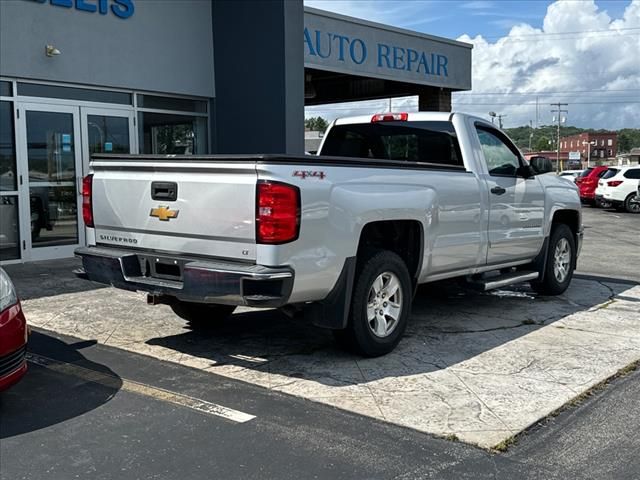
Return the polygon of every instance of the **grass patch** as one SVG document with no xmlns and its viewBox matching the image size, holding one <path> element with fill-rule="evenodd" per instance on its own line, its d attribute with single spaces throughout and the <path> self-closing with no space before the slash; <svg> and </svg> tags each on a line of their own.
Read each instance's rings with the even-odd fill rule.
<svg viewBox="0 0 640 480">
<path fill-rule="evenodd" d="M 612 305 L 612 304 L 616 302 L 616 300 L 615 299 L 611 299 L 606 302 L 596 307 L 593 311 L 597 311 L 603 309 L 605 309 Z"/>
<path fill-rule="evenodd" d="M 493 447 L 492 450 L 502 453 L 506 452 L 509 448 L 510 447 L 516 443 L 516 436 L 514 435 L 502 441 Z"/>
<path fill-rule="evenodd" d="M 557 409 L 551 412 L 545 417 L 521 432 L 504 440 L 493 447 L 491 450 L 498 453 L 504 453 L 512 446 L 516 444 L 518 439 L 522 436 L 529 433 L 535 429 L 540 428 L 563 412 L 571 408 L 574 408 L 580 405 L 586 400 L 605 389 L 611 383 L 615 380 L 629 375 L 640 368 L 640 360 L 637 360 L 619 370 L 612 376 L 598 383 L 586 391 L 573 398 L 568 402 Z"/>
<path fill-rule="evenodd" d="M 452 433 L 445 436 L 444 439 L 450 441 L 455 441 L 455 442 L 459 441 L 459 439 L 457 435 Z"/>
<path fill-rule="evenodd" d="M 619 370 L 612 376 L 600 382 L 592 387 L 588 390 L 578 395 L 558 410 L 561 411 L 568 407 L 576 406 L 582 404 L 586 399 L 603 390 L 614 380 L 628 375 L 637 370 L 640 365 L 640 360 L 633 362 Z"/>
</svg>

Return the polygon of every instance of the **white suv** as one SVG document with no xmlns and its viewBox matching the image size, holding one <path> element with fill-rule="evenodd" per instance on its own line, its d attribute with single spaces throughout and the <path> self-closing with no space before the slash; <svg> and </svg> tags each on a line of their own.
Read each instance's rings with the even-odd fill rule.
<svg viewBox="0 0 640 480">
<path fill-rule="evenodd" d="M 595 192 L 596 204 L 607 207 L 609 205 L 619 208 L 623 208 L 630 213 L 640 213 L 640 198 L 638 195 L 638 186 L 640 178 L 640 165 L 636 166 L 612 167 L 598 180 L 598 186 Z"/>
</svg>

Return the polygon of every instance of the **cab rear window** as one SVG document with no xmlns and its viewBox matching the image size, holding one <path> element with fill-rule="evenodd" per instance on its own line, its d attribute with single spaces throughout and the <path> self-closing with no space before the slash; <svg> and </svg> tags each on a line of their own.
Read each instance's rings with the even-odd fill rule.
<svg viewBox="0 0 640 480">
<path fill-rule="evenodd" d="M 322 149 L 321 155 L 365 158 L 369 158 L 438 164 L 450 166 L 463 166 L 462 156 L 454 127 L 450 122 L 380 122 L 368 124 L 337 125 L 330 130 Z"/>
</svg>

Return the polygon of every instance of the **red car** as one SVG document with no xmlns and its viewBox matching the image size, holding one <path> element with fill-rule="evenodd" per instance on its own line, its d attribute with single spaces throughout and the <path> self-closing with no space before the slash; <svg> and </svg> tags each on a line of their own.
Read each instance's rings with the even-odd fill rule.
<svg viewBox="0 0 640 480">
<path fill-rule="evenodd" d="M 580 197 L 583 202 L 591 204 L 595 203 L 595 191 L 598 184 L 598 181 L 607 170 L 608 166 L 597 166 L 593 167 L 590 167 L 584 170 L 576 180 L 575 182 L 579 189 L 579 193 Z"/>
<path fill-rule="evenodd" d="M 0 267 L 0 391 L 5 390 L 23 377 L 27 370 L 26 355 L 26 349 L 28 334 L 28 327 L 14 287 L 9 277 L 4 270 Z"/>
</svg>

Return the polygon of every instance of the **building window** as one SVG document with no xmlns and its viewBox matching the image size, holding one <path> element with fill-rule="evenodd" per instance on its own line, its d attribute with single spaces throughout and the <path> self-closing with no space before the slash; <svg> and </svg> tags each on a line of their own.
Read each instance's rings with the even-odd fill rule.
<svg viewBox="0 0 640 480">
<path fill-rule="evenodd" d="M 140 153 L 151 154 L 207 154 L 207 118 L 203 117 L 150 112 L 139 112 Z"/>
<path fill-rule="evenodd" d="M 23 83 L 21 82 L 17 84 L 17 95 L 22 96 L 41 97 L 62 99 L 84 101 L 128 105 L 132 105 L 132 96 L 130 93 L 122 92 L 70 87 L 53 85 L 49 85 L 30 83 Z"/>
<path fill-rule="evenodd" d="M 139 126 L 139 139 L 140 153 L 151 154 L 208 154 L 208 102 L 204 100 L 141 94 L 137 94 L 136 98 L 138 110 Z"/>
<path fill-rule="evenodd" d="M 160 110 L 167 110 L 184 112 L 207 113 L 207 102 L 202 100 L 189 99 L 138 94 L 137 97 L 137 105 L 139 108 Z"/>
<path fill-rule="evenodd" d="M 607 141 L 607 145 L 610 146 L 612 146 L 613 142 L 611 138 L 610 137 Z"/>
<path fill-rule="evenodd" d="M 12 86 L 11 82 L 7 81 L 0 81 L 0 96 L 5 96 L 7 97 L 12 96 Z"/>
</svg>

